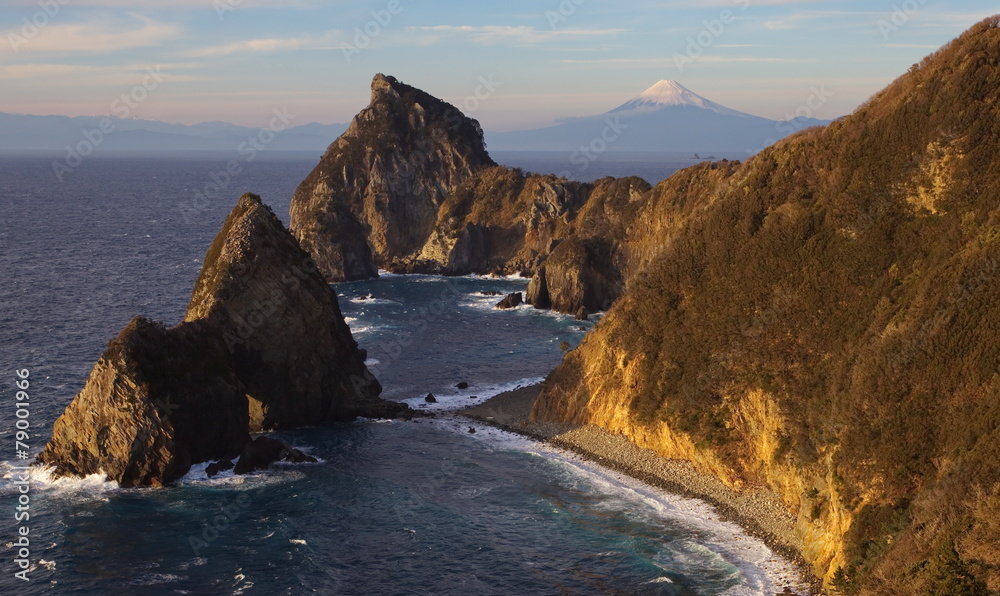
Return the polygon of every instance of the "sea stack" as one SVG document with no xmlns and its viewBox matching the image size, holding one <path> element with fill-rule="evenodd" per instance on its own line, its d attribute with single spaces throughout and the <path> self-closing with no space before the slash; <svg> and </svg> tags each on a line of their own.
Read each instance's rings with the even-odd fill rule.
<svg viewBox="0 0 1000 596">
<path fill-rule="evenodd" d="M 486 152 L 482 129 L 476 120 L 465 117 L 457 108 L 422 91 L 399 82 L 396 78 L 379 74 L 372 80 L 370 105 L 355 117 L 346 132 L 329 147 L 319 164 L 295 192 L 291 208 L 291 228 L 297 239 L 313 256 L 321 272 L 332 282 L 377 277 L 378 266 L 386 266 L 391 260 L 420 251 L 437 224 L 439 207 L 453 189 L 481 168 L 496 165 Z"/>
<path fill-rule="evenodd" d="M 256 196 L 248 193 L 240 199 L 207 253 L 184 321 L 171 328 L 138 316 L 110 343 L 81 391 L 55 423 L 52 437 L 37 461 L 54 467 L 56 476 L 104 474 L 124 487 L 165 485 L 185 475 L 193 463 L 237 457 L 250 440 L 250 432 L 318 424 L 368 416 L 406 415 L 407 406 L 378 399 L 382 388 L 364 365 L 364 358 L 342 316 L 336 295 L 271 210 Z"/>
</svg>

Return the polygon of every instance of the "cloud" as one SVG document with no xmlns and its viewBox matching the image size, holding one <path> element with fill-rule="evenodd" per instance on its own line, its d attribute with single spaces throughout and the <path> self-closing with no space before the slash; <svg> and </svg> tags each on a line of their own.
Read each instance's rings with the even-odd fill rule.
<svg viewBox="0 0 1000 596">
<path fill-rule="evenodd" d="M 186 53 L 190 57 L 219 57 L 239 53 L 268 53 L 297 50 L 306 48 L 312 42 L 308 36 L 290 38 L 268 38 L 244 40 L 221 45 L 197 49 Z"/>
<path fill-rule="evenodd" d="M 693 3 L 688 0 L 679 0 L 666 3 L 666 7 L 673 8 L 702 9 L 708 7 L 715 7 L 735 9 L 738 10 L 752 7 L 767 6 L 778 6 L 808 4 L 817 2 L 821 0 L 708 0 L 696 3 Z"/>
<path fill-rule="evenodd" d="M 215 11 L 214 0 L 172 0 L 168 3 L 161 0 L 72 0 L 66 4 L 71 4 L 75 7 L 97 7 L 126 8 L 131 10 L 148 9 L 165 9 L 174 10 L 178 8 L 188 8 Z M 252 8 L 310 8 L 320 6 L 319 0 L 217 0 L 233 9 Z M 17 2 L 9 2 L 7 6 L 20 4 L 29 7 L 38 7 L 38 0 L 21 0 Z"/>
<path fill-rule="evenodd" d="M 582 59 L 566 59 L 559 62 L 567 64 L 597 64 L 632 66 L 676 66 L 675 58 L 670 57 L 663 58 L 617 58 L 586 60 Z M 808 63 L 817 61 L 813 59 L 801 59 L 741 56 L 735 57 L 711 56 L 703 56 L 696 59 L 700 63 Z"/>
<path fill-rule="evenodd" d="M 429 41 L 437 42 L 444 35 L 469 37 L 474 42 L 485 45 L 533 46 L 556 41 L 566 41 L 616 36 L 629 30 L 616 28 L 602 29 L 569 28 L 553 30 L 547 29 L 540 30 L 530 26 L 461 26 L 439 25 L 437 26 L 409 27 L 408 30 L 430 35 Z"/>
<path fill-rule="evenodd" d="M 797 27 L 799 22 L 801 22 L 802 18 L 797 18 L 793 17 L 781 20 L 770 20 L 763 23 L 764 27 L 770 30 L 788 30 Z"/>
<path fill-rule="evenodd" d="M 165 41 L 179 37 L 183 32 L 182 28 L 175 24 L 162 22 L 136 14 L 131 14 L 125 19 L 90 21 L 79 23 L 53 23 L 39 28 L 37 35 L 31 38 L 24 38 L 19 28 L 1 32 L 1 36 L 9 40 L 19 38 L 25 41 L 16 44 L 18 53 L 73 53 L 104 54 L 144 47 L 156 46 Z M 14 42 L 0 46 L 0 52 L 14 52 Z"/>
<path fill-rule="evenodd" d="M 179 75 L 174 72 L 197 67 L 199 65 L 181 63 L 148 65 L 144 64 L 130 64 L 106 66 L 50 63 L 36 63 L 32 64 L 0 64 L 0 81 L 38 81 L 43 84 L 61 85 L 68 81 L 92 89 L 96 87 L 124 87 L 139 84 L 151 67 L 164 75 L 165 79 L 171 82 L 204 80 L 203 78 L 189 75 Z"/>
<path fill-rule="evenodd" d="M 929 49 L 936 50 L 940 48 L 940 45 L 926 44 L 916 44 L 894 43 L 887 43 L 882 45 L 882 47 L 891 48 L 919 49 Z"/>
</svg>

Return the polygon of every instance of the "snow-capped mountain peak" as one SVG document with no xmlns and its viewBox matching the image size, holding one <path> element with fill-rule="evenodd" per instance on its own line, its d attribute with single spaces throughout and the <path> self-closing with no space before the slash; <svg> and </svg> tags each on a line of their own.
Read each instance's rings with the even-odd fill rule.
<svg viewBox="0 0 1000 596">
<path fill-rule="evenodd" d="M 649 112 L 671 107 L 691 107 L 709 110 L 720 114 L 744 116 L 745 114 L 713 102 L 691 91 L 676 81 L 670 80 L 661 80 L 631 100 L 612 111 L 613 113 L 628 112 Z"/>
</svg>

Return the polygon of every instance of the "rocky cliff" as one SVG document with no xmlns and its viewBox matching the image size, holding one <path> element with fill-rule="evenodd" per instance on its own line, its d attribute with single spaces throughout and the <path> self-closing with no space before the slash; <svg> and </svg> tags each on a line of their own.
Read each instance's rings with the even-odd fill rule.
<svg viewBox="0 0 1000 596">
<path fill-rule="evenodd" d="M 576 236 L 588 247 L 584 254 L 569 254 L 570 244 L 547 276 L 558 298 L 551 306 L 565 312 L 603 309 L 622 292 L 622 269 L 628 259 L 624 236 L 638 209 L 620 209 L 622 203 L 639 205 L 650 190 L 648 183 L 637 178 L 582 184 L 495 165 L 486 151 L 479 124 L 450 105 L 393 78 L 378 74 L 373 81 L 371 104 L 355 118 L 347 132 L 333 143 L 319 164 L 296 191 L 291 208 L 292 231 L 329 281 L 375 277 L 379 268 L 399 273 L 486 274 L 534 274 L 563 240 Z"/>
<path fill-rule="evenodd" d="M 373 79 L 370 105 L 353 119 L 347 131 L 328 148 L 320 163 L 295 192 L 291 208 L 291 229 L 303 247 L 313 255 L 320 270 L 330 282 L 376 277 L 377 266 L 388 267 L 396 260 L 420 250 L 433 230 L 440 204 L 457 185 L 484 167 L 495 165 L 486 152 L 479 123 L 462 115 L 458 108 L 382 74 Z"/>
<path fill-rule="evenodd" d="M 747 163 L 683 171 L 654 189 L 631 230 L 626 291 L 592 334 L 549 376 L 532 415 L 537 420 L 600 425 L 668 457 L 687 459 L 735 487 L 760 483 L 771 487 L 797 517 L 805 557 L 828 586 L 844 594 L 982 595 L 1000 593 L 1000 341 L 1000 134 L 1000 19 L 994 16 L 923 61 L 851 115 L 824 128 L 806 131 L 763 151 Z"/>
<path fill-rule="evenodd" d="M 38 461 L 55 467 L 57 476 L 103 473 L 123 486 L 163 486 L 184 475 L 193 463 L 236 457 L 250 440 L 249 432 L 348 420 L 360 415 L 379 416 L 406 415 L 406 406 L 379 400 L 380 386 L 364 365 L 364 358 L 343 319 L 335 294 L 278 219 L 257 197 L 249 194 L 241 198 L 208 251 L 184 321 L 171 329 L 138 316 L 109 344 L 82 390 L 54 424 L 53 435 Z"/>
</svg>

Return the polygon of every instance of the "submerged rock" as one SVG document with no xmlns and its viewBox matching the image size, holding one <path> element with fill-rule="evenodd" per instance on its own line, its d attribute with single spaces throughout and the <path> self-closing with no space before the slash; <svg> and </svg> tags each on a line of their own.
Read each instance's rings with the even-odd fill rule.
<svg viewBox="0 0 1000 596">
<path fill-rule="evenodd" d="M 231 470 L 235 467 L 233 462 L 228 459 L 218 461 L 206 467 L 206 474 L 209 478 L 213 478 L 220 473 L 226 471 Z"/>
<path fill-rule="evenodd" d="M 407 415 L 407 406 L 377 398 L 382 388 L 364 365 L 364 359 L 342 316 L 336 296 L 275 215 L 253 194 L 241 197 L 207 254 L 184 321 L 171 328 L 138 316 L 114 339 L 96 364 L 85 386 L 55 423 L 51 439 L 37 461 L 54 467 L 56 476 L 102 474 L 124 486 L 163 486 L 185 475 L 193 463 L 237 457 L 250 439 L 249 432 L 345 420 L 370 413 Z"/>
</svg>

